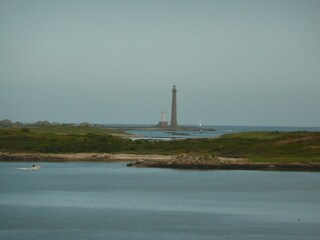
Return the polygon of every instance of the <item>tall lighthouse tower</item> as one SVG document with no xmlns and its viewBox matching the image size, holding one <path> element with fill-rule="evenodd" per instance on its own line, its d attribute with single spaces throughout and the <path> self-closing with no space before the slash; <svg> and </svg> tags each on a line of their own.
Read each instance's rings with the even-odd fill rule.
<svg viewBox="0 0 320 240">
<path fill-rule="evenodd" d="M 174 84 L 172 91 L 172 101 L 171 118 L 171 123 L 170 127 L 172 128 L 176 128 L 178 127 L 177 118 L 177 105 L 176 94 L 177 92 L 176 87 Z"/>
</svg>

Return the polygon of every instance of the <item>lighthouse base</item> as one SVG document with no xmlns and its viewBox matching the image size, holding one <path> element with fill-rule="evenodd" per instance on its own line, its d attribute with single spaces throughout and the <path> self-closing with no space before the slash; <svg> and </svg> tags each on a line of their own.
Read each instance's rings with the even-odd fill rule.
<svg viewBox="0 0 320 240">
<path fill-rule="evenodd" d="M 160 121 L 157 126 L 157 127 L 162 128 L 167 128 L 168 126 L 168 122 L 164 121 Z"/>
</svg>

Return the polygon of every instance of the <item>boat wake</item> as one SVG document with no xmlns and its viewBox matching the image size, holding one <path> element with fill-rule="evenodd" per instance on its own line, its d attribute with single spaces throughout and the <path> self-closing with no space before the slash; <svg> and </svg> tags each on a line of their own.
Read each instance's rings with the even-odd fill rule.
<svg viewBox="0 0 320 240">
<path fill-rule="evenodd" d="M 42 167 L 40 166 L 35 166 L 31 167 L 19 168 L 15 168 L 13 169 L 22 170 L 38 170 Z"/>
</svg>

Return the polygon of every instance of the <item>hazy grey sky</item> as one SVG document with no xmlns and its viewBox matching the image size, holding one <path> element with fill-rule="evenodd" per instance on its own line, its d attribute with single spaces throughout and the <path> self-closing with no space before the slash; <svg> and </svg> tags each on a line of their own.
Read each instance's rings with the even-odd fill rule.
<svg viewBox="0 0 320 240">
<path fill-rule="evenodd" d="M 160 110 L 165 110 L 170 121 L 171 95 L 172 85 L 176 84 L 178 92 L 178 122 L 182 124 L 259 125 L 320 126 L 320 1 L 303 0 L 299 1 L 289 0 L 216 1 L 186 0 L 133 1 L 53 0 L 26 1 L 0 0 L 0 119 L 8 118 L 15 121 L 32 122 L 38 120 L 65 122 L 136 123 L 156 124 L 160 119 Z"/>
</svg>

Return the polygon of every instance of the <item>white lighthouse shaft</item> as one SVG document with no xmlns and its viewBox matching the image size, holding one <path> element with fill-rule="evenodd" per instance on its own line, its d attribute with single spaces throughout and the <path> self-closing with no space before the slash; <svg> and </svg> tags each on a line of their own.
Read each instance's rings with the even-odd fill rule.
<svg viewBox="0 0 320 240">
<path fill-rule="evenodd" d="M 161 122 L 165 122 L 166 120 L 165 113 L 163 110 L 161 113 Z"/>
</svg>

